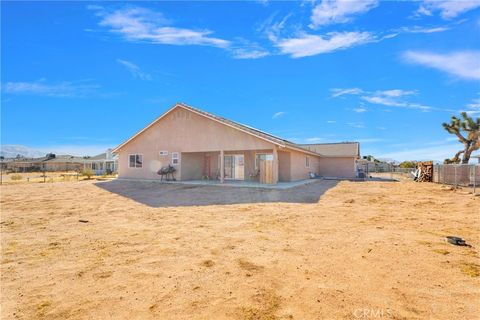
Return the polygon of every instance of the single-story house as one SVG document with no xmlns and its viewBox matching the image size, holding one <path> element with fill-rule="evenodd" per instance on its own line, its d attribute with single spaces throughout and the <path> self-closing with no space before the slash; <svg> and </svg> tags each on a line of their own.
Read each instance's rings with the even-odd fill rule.
<svg viewBox="0 0 480 320">
<path fill-rule="evenodd" d="M 12 172 L 29 172 L 52 171 L 80 171 L 83 167 L 83 158 L 69 155 L 57 155 L 49 153 L 45 157 L 33 158 L 27 158 L 19 157 L 11 159 L 5 159 L 4 162 L 6 162 L 5 169 Z"/>
<path fill-rule="evenodd" d="M 118 154 L 118 178 L 158 180 L 162 177 L 157 173 L 161 168 L 170 165 L 176 169 L 175 176 L 177 180 L 189 180 L 212 179 L 223 181 L 228 180 L 252 180 L 264 183 L 272 183 L 293 181 L 307 179 L 314 174 L 325 176 L 343 178 L 355 178 L 356 174 L 355 161 L 358 157 L 358 152 L 323 154 L 320 145 L 300 145 L 253 128 L 212 114 L 181 103 L 177 103 L 154 121 L 112 151 Z M 336 144 L 337 150 L 344 147 L 340 144 Z M 357 142 L 354 147 L 359 150 Z"/>
<path fill-rule="evenodd" d="M 357 169 L 356 161 L 360 158 L 360 144 L 357 142 L 341 142 L 337 143 L 309 144 L 299 144 L 299 146 L 322 155 L 325 158 L 322 160 L 323 164 L 319 169 L 318 173 L 322 176 L 333 177 L 352 177 L 352 173 L 353 171 L 356 175 Z"/>
<path fill-rule="evenodd" d="M 44 170 L 53 172 L 58 171 L 79 171 L 81 170 L 84 159 L 83 157 L 74 156 L 70 155 L 58 155 L 43 162 L 43 166 Z"/>
<path fill-rule="evenodd" d="M 88 169 L 93 171 L 97 175 L 101 175 L 105 173 L 110 174 L 117 172 L 118 164 L 118 155 L 112 154 L 112 150 L 108 149 L 106 152 L 95 156 L 86 158 L 84 161 L 84 169 Z"/>
</svg>

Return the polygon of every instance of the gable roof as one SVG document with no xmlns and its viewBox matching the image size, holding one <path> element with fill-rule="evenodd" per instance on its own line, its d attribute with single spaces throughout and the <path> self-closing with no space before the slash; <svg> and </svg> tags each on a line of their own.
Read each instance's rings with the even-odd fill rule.
<svg viewBox="0 0 480 320">
<path fill-rule="evenodd" d="M 341 142 L 339 143 L 335 143 L 313 144 L 304 144 L 298 145 L 304 148 L 326 156 L 337 157 L 360 157 L 360 147 L 358 142 Z"/>
<path fill-rule="evenodd" d="M 220 123 L 233 128 L 267 141 L 281 147 L 293 149 L 302 152 L 318 156 L 321 155 L 314 151 L 306 149 L 299 145 L 287 140 L 270 134 L 252 127 L 245 125 L 239 123 L 190 106 L 184 103 L 177 103 L 172 107 L 144 128 L 138 132 L 129 139 L 118 146 L 111 152 L 117 152 L 124 146 L 155 124 L 164 117 L 175 109 L 178 108 L 182 108 Z"/>
<path fill-rule="evenodd" d="M 44 162 L 53 163 L 81 163 L 85 160 L 83 159 L 85 158 L 76 156 L 68 155 L 59 155 L 54 158 L 51 158 L 44 161 Z"/>
</svg>

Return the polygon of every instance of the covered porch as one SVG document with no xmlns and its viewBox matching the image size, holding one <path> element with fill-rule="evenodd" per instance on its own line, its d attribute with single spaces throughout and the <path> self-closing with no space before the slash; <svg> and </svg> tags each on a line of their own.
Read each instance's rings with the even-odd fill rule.
<svg viewBox="0 0 480 320">
<path fill-rule="evenodd" d="M 284 180 L 281 173 L 282 165 L 279 159 L 279 152 L 276 147 L 271 149 L 253 150 L 224 150 L 209 152 L 181 152 L 181 166 L 180 181 L 200 181 L 216 183 L 239 183 L 275 184 Z"/>
</svg>

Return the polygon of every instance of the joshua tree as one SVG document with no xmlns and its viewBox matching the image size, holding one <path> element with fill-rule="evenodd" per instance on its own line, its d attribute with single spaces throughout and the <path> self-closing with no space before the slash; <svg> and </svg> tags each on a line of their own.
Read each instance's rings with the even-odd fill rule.
<svg viewBox="0 0 480 320">
<path fill-rule="evenodd" d="M 469 161 L 472 152 L 480 148 L 480 142 L 479 138 L 480 132 L 480 117 L 475 120 L 471 117 L 465 112 L 461 112 L 461 120 L 453 115 L 450 123 L 442 123 L 443 126 L 448 132 L 457 136 L 459 141 L 464 145 L 464 150 L 458 151 L 452 159 L 446 159 L 444 163 L 458 163 L 467 164 Z M 461 161 L 459 156 L 463 154 Z"/>
</svg>

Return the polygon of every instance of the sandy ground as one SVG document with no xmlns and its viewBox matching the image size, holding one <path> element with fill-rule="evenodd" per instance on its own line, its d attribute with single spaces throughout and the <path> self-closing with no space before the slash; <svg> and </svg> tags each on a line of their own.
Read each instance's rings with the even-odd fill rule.
<svg viewBox="0 0 480 320">
<path fill-rule="evenodd" d="M 316 203 L 288 202 L 196 206 L 154 207 L 102 188 L 90 181 L 60 183 L 11 185 L 1 186 L 1 319 L 329 319 L 477 319 L 480 311 L 480 197 L 435 184 L 407 182 L 341 182 L 324 193 Z M 444 235 L 457 235 L 465 238 L 474 247 L 458 247 L 444 243 Z M 78 219 L 87 219 L 89 223 L 80 223 Z"/>
</svg>

